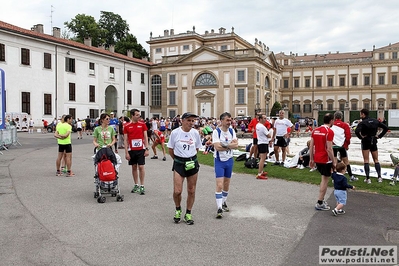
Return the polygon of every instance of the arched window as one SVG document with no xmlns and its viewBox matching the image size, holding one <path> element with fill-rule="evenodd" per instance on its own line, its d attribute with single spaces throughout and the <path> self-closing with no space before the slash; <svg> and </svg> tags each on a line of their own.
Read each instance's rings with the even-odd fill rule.
<svg viewBox="0 0 399 266">
<path fill-rule="evenodd" d="M 195 86 L 213 86 L 217 85 L 217 83 L 216 79 L 213 75 L 208 73 L 203 73 L 205 74 L 202 74 L 196 79 Z"/>
<path fill-rule="evenodd" d="M 154 106 L 161 106 L 161 86 L 162 80 L 160 76 L 158 75 L 154 75 L 151 79 L 151 105 Z"/>
<path fill-rule="evenodd" d="M 267 76 L 265 79 L 265 89 L 269 89 L 270 85 L 269 84 L 269 79 Z"/>
</svg>

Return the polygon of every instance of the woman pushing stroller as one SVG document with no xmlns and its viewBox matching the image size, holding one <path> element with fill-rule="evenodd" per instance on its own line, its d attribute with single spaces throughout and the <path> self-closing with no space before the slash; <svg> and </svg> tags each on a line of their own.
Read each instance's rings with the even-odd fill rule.
<svg viewBox="0 0 399 266">
<path fill-rule="evenodd" d="M 94 129 L 93 136 L 94 136 L 93 143 L 97 151 L 104 147 L 111 148 L 113 147 L 116 140 L 116 136 L 115 138 L 116 133 L 113 127 L 109 125 L 110 120 L 110 116 L 108 114 L 104 113 L 100 115 L 99 124 L 100 125 Z"/>
</svg>

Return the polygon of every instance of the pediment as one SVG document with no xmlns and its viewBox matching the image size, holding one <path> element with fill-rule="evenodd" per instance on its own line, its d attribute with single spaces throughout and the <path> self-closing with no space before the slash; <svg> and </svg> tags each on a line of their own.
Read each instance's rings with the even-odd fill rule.
<svg viewBox="0 0 399 266">
<path fill-rule="evenodd" d="M 174 64 L 187 63 L 193 63 L 215 61 L 230 59 L 234 59 L 232 57 L 228 55 L 210 48 L 208 47 L 203 46 L 179 59 L 179 60 L 175 61 Z"/>
<path fill-rule="evenodd" d="M 215 94 L 212 93 L 206 90 L 203 90 L 201 91 L 195 95 L 197 98 L 210 97 L 215 97 Z"/>
</svg>

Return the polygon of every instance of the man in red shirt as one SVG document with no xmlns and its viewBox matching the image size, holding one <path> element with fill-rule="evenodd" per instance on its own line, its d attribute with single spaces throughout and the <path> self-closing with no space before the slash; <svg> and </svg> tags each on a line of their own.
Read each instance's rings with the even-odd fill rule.
<svg viewBox="0 0 399 266">
<path fill-rule="evenodd" d="M 334 114 L 334 124 L 331 129 L 334 131 L 333 149 L 334 153 L 334 157 L 337 158 L 338 152 L 340 155 L 340 159 L 345 165 L 351 181 L 356 181 L 359 179 L 352 174 L 351 167 L 349 163 L 347 151 L 349 148 L 351 137 L 351 130 L 348 124 L 342 121 L 343 115 L 341 111 L 336 111 Z"/>
<path fill-rule="evenodd" d="M 163 156 L 163 161 L 166 161 L 165 141 L 165 137 L 164 133 L 159 130 L 155 130 L 153 131 L 154 139 L 152 146 L 151 146 L 154 153 L 154 156 L 150 158 L 153 159 L 158 159 L 157 152 L 157 145 L 160 144 L 162 148 Z"/>
<path fill-rule="evenodd" d="M 125 125 L 123 129 L 124 133 L 124 137 L 125 157 L 128 161 L 129 165 L 132 165 L 132 172 L 134 183 L 135 184 L 131 192 L 134 193 L 140 193 L 140 195 L 145 195 L 145 190 L 144 186 L 145 170 L 144 166 L 145 164 L 145 159 L 149 154 L 147 131 L 147 127 L 145 123 L 140 120 L 140 111 L 137 109 L 131 109 L 131 123 Z M 138 176 L 140 179 L 140 187 L 138 181 Z"/>
<path fill-rule="evenodd" d="M 332 145 L 334 137 L 334 133 L 330 128 L 333 124 L 333 114 L 327 113 L 324 117 L 324 125 L 321 126 L 313 130 L 312 132 L 309 150 L 310 160 L 309 164 L 312 169 L 316 163 L 317 169 L 321 175 L 321 180 L 318 200 L 315 206 L 315 210 L 329 210 L 330 208 L 327 203 L 324 199 L 327 189 L 328 182 L 331 175 L 331 171 L 336 168 L 336 159 L 334 156 Z"/>
</svg>

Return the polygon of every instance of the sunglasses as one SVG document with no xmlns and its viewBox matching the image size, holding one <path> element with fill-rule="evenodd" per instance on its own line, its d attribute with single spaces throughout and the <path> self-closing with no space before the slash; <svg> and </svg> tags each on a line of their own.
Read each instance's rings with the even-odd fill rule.
<svg viewBox="0 0 399 266">
<path fill-rule="evenodd" d="M 108 117 L 103 120 L 109 120 L 109 117 Z"/>
</svg>

